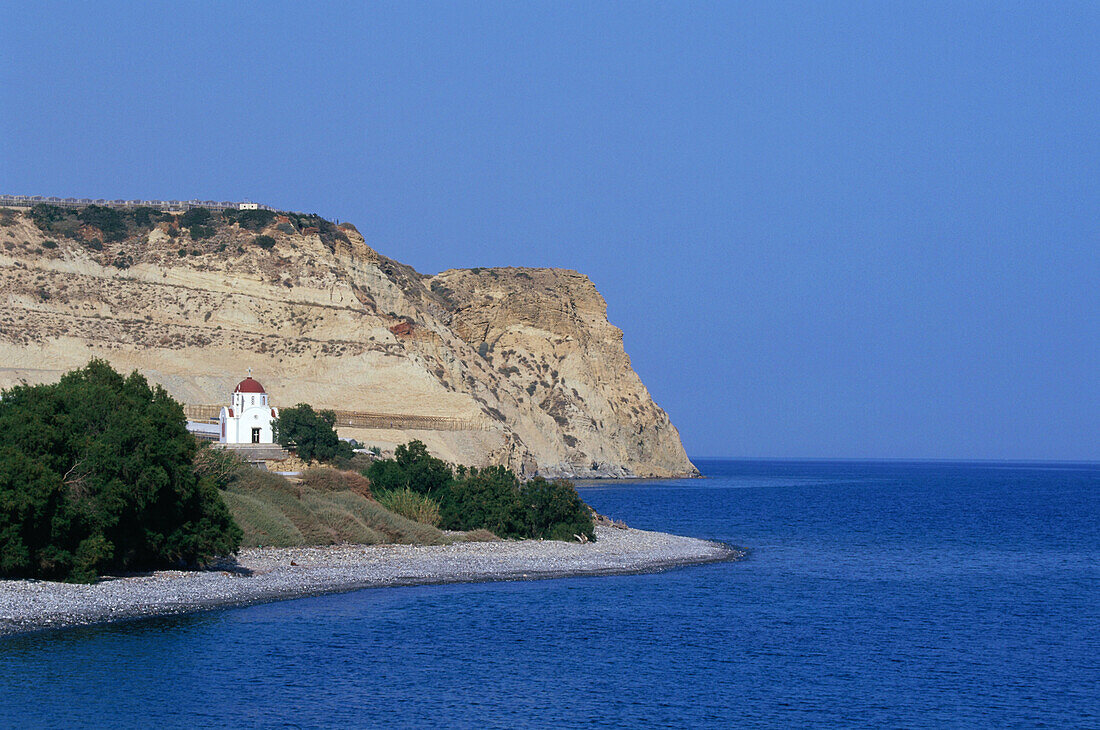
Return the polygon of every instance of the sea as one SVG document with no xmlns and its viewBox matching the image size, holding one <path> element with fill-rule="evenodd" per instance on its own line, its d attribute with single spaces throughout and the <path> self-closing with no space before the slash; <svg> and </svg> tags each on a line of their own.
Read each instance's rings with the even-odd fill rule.
<svg viewBox="0 0 1100 730">
<path fill-rule="evenodd" d="M 599 511 L 637 527 L 719 540 L 745 549 L 744 560 L 635 575 L 379 589 L 0 640 L 0 727 L 369 727 L 542 728 L 621 727 L 1100 728 L 1100 464 L 698 460 L 705 479 L 598 483 L 579 487 L 583 498 Z"/>
</svg>

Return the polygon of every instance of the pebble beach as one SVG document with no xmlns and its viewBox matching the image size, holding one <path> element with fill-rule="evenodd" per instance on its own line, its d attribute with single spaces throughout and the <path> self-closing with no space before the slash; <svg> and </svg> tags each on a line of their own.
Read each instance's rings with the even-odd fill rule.
<svg viewBox="0 0 1100 730">
<path fill-rule="evenodd" d="M 242 549 L 235 559 L 205 570 L 171 570 L 128 576 L 107 577 L 94 584 L 82 585 L 33 580 L 0 580 L 0 636 L 149 617 L 177 614 L 373 587 L 509 580 L 530 580 L 560 577 L 650 572 L 680 566 L 737 559 L 743 553 L 720 543 L 656 532 L 597 526 L 597 541 L 585 544 L 535 540 L 456 543 L 442 546 L 396 545 L 342 545 L 311 547 Z"/>
</svg>

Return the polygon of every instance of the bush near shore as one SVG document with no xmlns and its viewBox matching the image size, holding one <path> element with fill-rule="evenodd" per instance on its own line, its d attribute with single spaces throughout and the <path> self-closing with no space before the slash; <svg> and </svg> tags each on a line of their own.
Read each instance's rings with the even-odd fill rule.
<svg viewBox="0 0 1100 730">
<path fill-rule="evenodd" d="M 35 577 L 87 582 L 104 572 L 199 564 L 236 551 L 242 537 L 211 479 L 198 475 L 191 464 L 197 448 L 193 437 L 187 432 L 182 407 L 159 386 L 152 387 L 137 371 L 124 378 L 103 360 L 92 360 L 85 368 L 65 374 L 57 384 L 14 387 L 0 399 L 0 575 L 19 577 Z"/>
<path fill-rule="evenodd" d="M 377 461 L 360 471 L 312 467 L 296 482 L 246 465 L 230 452 L 198 445 L 186 429 L 182 406 L 135 371 L 125 378 L 103 360 L 93 360 L 83 369 L 69 372 L 53 385 L 19 386 L 3 393 L 0 403 L 0 575 L 87 582 L 104 573 L 203 564 L 247 546 L 327 545 L 341 542 L 439 544 L 456 541 L 504 538 L 595 539 L 591 513 L 570 482 L 537 478 L 523 484 L 507 468 L 456 469 L 430 455 L 419 440 L 398 447 L 394 459 Z M 294 430 L 297 443 L 313 446 L 313 455 L 353 469 L 362 466 L 342 441 L 332 449 L 336 437 L 328 414 L 300 405 L 280 420 L 284 437 Z M 466 535 L 444 534 L 440 527 Z"/>
<path fill-rule="evenodd" d="M 484 529 L 504 538 L 536 538 L 566 540 L 596 540 L 591 510 L 580 498 L 573 484 L 565 480 L 549 481 L 539 476 L 522 484 L 513 472 L 501 465 L 480 469 L 461 466 L 454 470 L 445 462 L 429 455 L 425 445 L 418 440 L 397 447 L 394 458 L 374 462 L 365 472 L 376 494 L 413 494 L 438 505 L 440 526 L 446 529 L 466 531 Z"/>
</svg>

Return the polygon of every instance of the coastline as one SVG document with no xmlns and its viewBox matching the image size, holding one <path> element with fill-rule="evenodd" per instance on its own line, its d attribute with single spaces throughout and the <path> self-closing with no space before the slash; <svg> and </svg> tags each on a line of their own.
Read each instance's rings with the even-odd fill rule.
<svg viewBox="0 0 1100 730">
<path fill-rule="evenodd" d="M 739 559 L 745 553 L 720 543 L 658 532 L 597 526 L 597 542 L 583 544 L 536 540 L 463 543 L 439 546 L 403 545 L 342 545 L 284 548 L 254 548 L 241 550 L 235 561 L 196 571 L 160 571 L 132 576 L 108 577 L 90 586 L 32 580 L 0 580 L 0 637 L 50 630 L 168 615 L 175 615 L 375 587 L 537 579 L 653 572 L 669 568 Z"/>
</svg>

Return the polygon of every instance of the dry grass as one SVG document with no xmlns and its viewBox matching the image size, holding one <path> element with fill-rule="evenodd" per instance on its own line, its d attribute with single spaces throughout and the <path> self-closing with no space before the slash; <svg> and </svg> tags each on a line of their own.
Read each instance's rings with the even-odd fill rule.
<svg viewBox="0 0 1100 730">
<path fill-rule="evenodd" d="M 487 542 L 500 541 L 499 537 L 487 529 L 480 528 L 475 530 L 469 531 L 462 534 L 459 540 L 463 542 Z"/>
<path fill-rule="evenodd" d="M 321 467 L 315 467 L 304 470 L 301 475 L 302 484 L 316 490 L 325 492 L 346 491 L 354 492 L 368 499 L 372 497 L 369 480 L 354 471 L 346 471 Z"/>
<path fill-rule="evenodd" d="M 429 497 L 418 493 L 406 487 L 405 488 L 381 492 L 376 496 L 379 503 L 392 512 L 417 522 L 435 527 L 439 525 L 441 519 L 438 503 Z"/>
<path fill-rule="evenodd" d="M 243 546 L 290 546 L 347 543 L 367 544 L 390 543 L 444 545 L 456 539 L 431 526 L 416 522 L 389 511 L 378 503 L 350 490 L 314 488 L 305 483 L 294 484 L 279 475 L 247 468 L 222 494 L 235 520 L 244 532 Z M 333 482 L 323 482 L 330 487 Z"/>
</svg>

